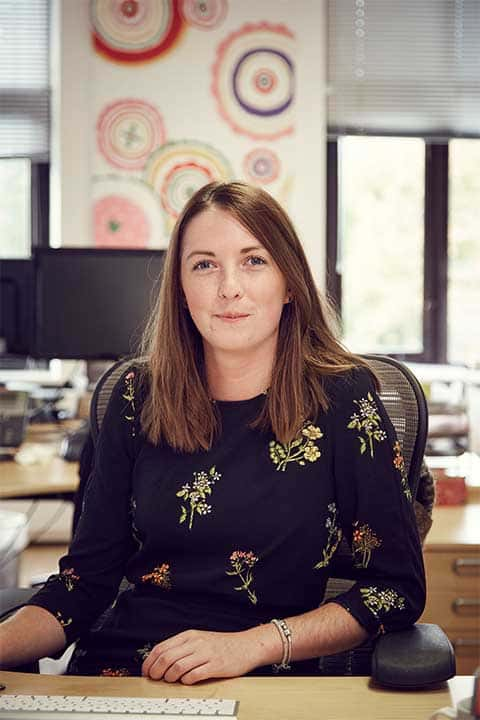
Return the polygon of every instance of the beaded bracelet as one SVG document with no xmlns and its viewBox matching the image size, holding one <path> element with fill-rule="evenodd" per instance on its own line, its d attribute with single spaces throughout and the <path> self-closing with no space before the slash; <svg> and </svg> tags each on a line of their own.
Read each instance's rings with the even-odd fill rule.
<svg viewBox="0 0 480 720">
<path fill-rule="evenodd" d="M 292 633 L 286 621 L 282 619 L 275 619 L 275 618 L 270 621 L 277 629 L 281 637 L 283 648 L 283 656 L 281 662 L 278 664 L 274 663 L 273 668 L 274 672 L 278 672 L 281 670 L 290 670 L 291 668 L 290 664 L 292 645 Z"/>
</svg>

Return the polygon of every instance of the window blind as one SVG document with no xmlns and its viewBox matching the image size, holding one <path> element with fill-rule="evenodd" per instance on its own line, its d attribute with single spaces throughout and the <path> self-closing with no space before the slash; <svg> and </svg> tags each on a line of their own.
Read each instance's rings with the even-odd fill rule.
<svg viewBox="0 0 480 720">
<path fill-rule="evenodd" d="M 328 0 L 328 126 L 330 136 L 350 133 L 416 135 L 447 138 L 453 136 L 480 137 L 480 0 Z"/>
<path fill-rule="evenodd" d="M 49 0 L 0 0 L 0 157 L 27 157 L 39 159 L 48 159 L 49 140 Z"/>
</svg>

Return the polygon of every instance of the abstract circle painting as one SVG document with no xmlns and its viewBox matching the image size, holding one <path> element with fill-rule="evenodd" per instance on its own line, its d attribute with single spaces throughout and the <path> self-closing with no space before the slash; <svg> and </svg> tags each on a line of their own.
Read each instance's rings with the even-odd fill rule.
<svg viewBox="0 0 480 720">
<path fill-rule="evenodd" d="M 112 61 L 123 63 L 136 63 L 154 60 L 171 49 L 176 44 L 185 25 L 179 6 L 181 0 L 91 0 L 90 11 L 94 47 L 97 52 Z"/>
<path fill-rule="evenodd" d="M 278 178 L 280 170 L 280 162 L 277 155 L 271 150 L 267 148 L 257 148 L 248 153 L 244 159 L 243 168 L 246 179 L 250 182 L 258 184 L 268 184 L 273 182 Z"/>
<path fill-rule="evenodd" d="M 141 248 L 157 248 L 166 246 L 163 230 L 163 219 L 159 200 L 149 185 L 139 178 L 110 175 L 99 175 L 93 177 L 92 194 L 94 243 L 96 247 Z"/>
<path fill-rule="evenodd" d="M 202 30 L 210 30 L 219 26 L 223 21 L 227 13 L 227 0 L 183 0 L 182 7 L 182 14 L 187 23 L 196 28 Z"/>
<path fill-rule="evenodd" d="M 165 132 L 162 116 L 152 104 L 140 99 L 121 99 L 107 105 L 100 114 L 97 123 L 97 142 L 100 151 L 107 161 L 114 166 L 124 170 L 142 170 L 147 159 L 154 149 L 165 142 Z"/>
<path fill-rule="evenodd" d="M 255 139 L 273 140 L 293 132 L 294 79 L 294 54 L 295 46 L 293 33 L 285 26 L 264 22 L 256 24 L 248 24 L 230 35 L 219 45 L 213 69 L 212 91 L 216 100 L 218 111 L 225 121 L 237 132 Z"/>
<path fill-rule="evenodd" d="M 233 172 L 229 162 L 225 156 L 212 146 L 195 140 L 169 141 L 154 152 L 149 159 L 145 167 L 144 178 L 154 189 L 160 198 L 162 207 L 167 217 L 168 229 L 170 229 L 186 203 L 193 194 L 202 186 L 214 180 L 222 180 L 227 181 L 233 179 Z"/>
</svg>

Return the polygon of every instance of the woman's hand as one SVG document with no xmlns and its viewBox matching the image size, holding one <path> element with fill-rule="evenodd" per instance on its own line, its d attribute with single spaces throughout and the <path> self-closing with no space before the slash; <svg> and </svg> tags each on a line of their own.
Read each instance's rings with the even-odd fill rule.
<svg viewBox="0 0 480 720">
<path fill-rule="evenodd" d="M 155 680 L 163 680 L 170 682 L 179 681 L 188 685 L 211 678 L 233 677 L 243 675 L 260 664 L 256 645 L 247 632 L 233 632 L 229 633 L 194 630 L 189 630 L 178 634 L 154 646 L 142 666 L 142 674 Z"/>
</svg>

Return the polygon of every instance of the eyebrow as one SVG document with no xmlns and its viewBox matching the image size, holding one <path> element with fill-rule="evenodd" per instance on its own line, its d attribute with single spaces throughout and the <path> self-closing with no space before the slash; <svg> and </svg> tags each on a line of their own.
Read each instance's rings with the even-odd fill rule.
<svg viewBox="0 0 480 720">
<path fill-rule="evenodd" d="M 196 250 L 198 251 L 193 251 L 187 255 L 186 260 L 188 261 L 193 257 L 197 255 L 212 257 L 216 256 L 213 251 L 208 251 Z M 261 250 L 265 251 L 265 248 L 262 246 L 252 246 L 243 248 L 239 251 L 242 255 L 253 251 L 257 251 Z"/>
</svg>

